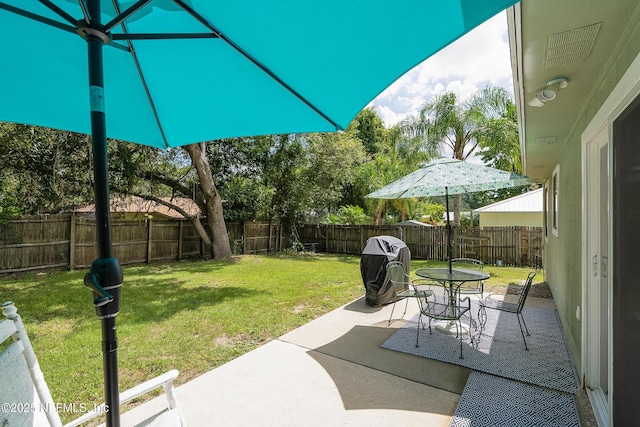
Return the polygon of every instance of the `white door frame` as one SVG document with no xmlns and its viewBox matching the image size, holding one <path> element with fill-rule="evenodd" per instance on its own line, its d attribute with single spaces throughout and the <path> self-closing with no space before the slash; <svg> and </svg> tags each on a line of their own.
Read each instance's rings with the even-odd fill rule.
<svg viewBox="0 0 640 427">
<path fill-rule="evenodd" d="M 595 236 L 590 227 L 594 222 L 595 217 L 591 213 L 595 202 L 593 197 L 589 198 L 589 189 L 595 178 L 587 175 L 594 170 L 594 159 L 599 159 L 598 147 L 605 141 L 609 144 L 609 166 L 612 171 L 612 125 L 614 121 L 640 93 L 640 55 L 638 55 L 615 87 L 582 134 L 582 289 L 582 305 L 585 315 L 582 321 L 582 368 L 581 377 L 589 395 L 599 426 L 613 426 L 613 382 L 612 321 L 609 322 L 608 389 L 608 399 L 599 387 L 599 362 L 600 312 L 599 305 L 600 297 L 592 291 L 590 278 L 593 274 L 593 262 L 594 250 L 599 242 L 599 236 Z M 612 248 L 615 237 L 612 233 L 612 214 L 609 209 L 607 222 L 609 231 L 609 252 L 608 257 L 609 265 L 613 265 Z M 615 272 L 609 269 L 609 299 L 608 314 L 612 315 L 612 285 Z M 609 206 L 612 206 L 612 173 L 609 179 Z M 595 389 L 589 388 L 595 384 Z"/>
<path fill-rule="evenodd" d="M 601 293 L 604 260 L 612 261 L 612 220 L 610 207 L 612 206 L 612 176 L 603 176 L 601 169 L 602 148 L 607 150 L 608 168 L 611 172 L 612 157 L 611 126 L 603 126 L 586 144 L 583 148 L 584 179 L 588 190 L 584 192 L 583 229 L 583 245 L 586 256 L 584 262 L 583 299 L 582 306 L 584 315 L 582 319 L 583 345 L 583 380 L 593 407 L 599 426 L 613 425 L 610 422 L 612 411 L 612 351 L 613 347 L 611 321 L 612 307 L 612 276 L 609 271 L 607 283 L 607 298 L 604 302 Z M 608 318 L 607 342 L 606 349 L 608 366 L 602 366 L 601 341 L 602 334 L 601 323 L 603 315 Z M 607 228 L 608 241 L 606 253 L 602 252 L 601 229 L 603 225 Z M 602 384 L 601 369 L 606 369 L 608 375 L 607 384 Z M 606 179 L 607 194 L 601 194 L 601 179 Z M 606 214 L 601 215 L 601 204 L 607 204 Z M 608 396 L 603 390 L 609 390 Z"/>
</svg>

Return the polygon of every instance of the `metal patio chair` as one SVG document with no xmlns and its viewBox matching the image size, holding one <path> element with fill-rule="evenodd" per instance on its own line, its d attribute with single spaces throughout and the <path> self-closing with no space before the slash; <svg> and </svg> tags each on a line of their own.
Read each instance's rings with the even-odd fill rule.
<svg viewBox="0 0 640 427">
<path fill-rule="evenodd" d="M 487 320 L 486 309 L 491 309 L 514 314 L 517 316 L 518 321 L 523 340 L 525 345 L 525 349 L 528 350 L 528 348 L 525 336 L 525 330 L 527 336 L 530 336 L 529 332 L 522 314 L 522 310 L 524 306 L 534 278 L 537 274 L 538 270 L 534 270 L 529 273 L 524 286 L 519 296 L 517 303 L 513 303 L 494 298 L 492 294 L 483 299 L 479 303 L 479 310 L 478 312 L 479 322 L 481 326 L 480 333 L 480 337 Z"/>
<path fill-rule="evenodd" d="M 388 324 L 390 326 L 392 321 L 396 303 L 401 299 L 405 299 L 405 308 L 403 314 L 400 319 L 395 320 L 403 319 L 407 311 L 408 303 L 410 298 L 416 299 L 420 297 L 428 298 L 433 295 L 430 282 L 423 279 L 415 279 L 412 281 L 406 271 L 403 263 L 399 261 L 390 261 L 386 267 L 386 277 L 385 282 L 390 281 L 394 289 L 393 299 L 392 303 L 393 305 Z"/>
<path fill-rule="evenodd" d="M 462 325 L 462 317 L 467 314 L 470 314 L 471 306 L 470 297 L 461 298 L 459 293 L 460 283 L 452 283 L 434 282 L 433 287 L 440 286 L 444 288 L 442 292 L 444 296 L 441 300 L 435 299 L 431 301 L 425 298 L 418 298 L 418 302 L 420 307 L 419 322 L 422 316 L 428 317 L 429 334 L 432 334 L 431 324 L 432 320 L 441 321 L 446 321 L 449 326 L 439 329 L 445 333 L 449 333 L 449 327 L 455 326 L 456 330 L 456 335 L 460 340 L 460 359 L 463 359 L 463 346 L 462 339 L 464 332 Z M 472 345 L 475 340 L 471 334 L 472 318 L 468 315 L 469 319 L 469 327 L 467 331 Z M 420 328 L 418 328 L 416 336 L 416 347 L 419 347 L 419 340 Z"/>
<path fill-rule="evenodd" d="M 470 315 L 471 309 L 471 301 L 468 297 L 460 298 L 460 283 L 449 284 L 449 283 L 434 282 L 432 286 L 445 288 L 440 292 L 433 291 L 445 296 L 439 300 L 437 299 L 430 301 L 426 298 L 418 298 L 418 303 L 420 310 L 418 321 L 424 316 L 429 318 L 429 336 L 433 333 L 431 326 L 431 320 L 447 321 L 447 326 L 439 329 L 443 333 L 450 333 L 452 327 L 455 326 L 456 337 L 460 339 L 460 359 L 464 359 L 462 352 L 462 336 L 465 332 L 462 326 L 462 318 L 466 313 L 469 318 L 469 327 L 467 330 L 472 345 L 475 340 L 471 334 L 471 325 L 473 321 Z M 420 347 L 420 327 L 416 334 L 416 347 Z"/>
</svg>

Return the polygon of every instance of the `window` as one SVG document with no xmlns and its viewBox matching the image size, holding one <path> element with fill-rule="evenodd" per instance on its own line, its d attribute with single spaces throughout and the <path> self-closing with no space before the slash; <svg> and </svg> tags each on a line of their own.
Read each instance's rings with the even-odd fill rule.
<svg viewBox="0 0 640 427">
<path fill-rule="evenodd" d="M 559 206 L 558 208 L 559 200 L 559 171 L 560 167 L 558 164 L 553 171 L 551 186 L 551 215 L 552 233 L 556 236 L 558 236 L 559 220 Z"/>
</svg>

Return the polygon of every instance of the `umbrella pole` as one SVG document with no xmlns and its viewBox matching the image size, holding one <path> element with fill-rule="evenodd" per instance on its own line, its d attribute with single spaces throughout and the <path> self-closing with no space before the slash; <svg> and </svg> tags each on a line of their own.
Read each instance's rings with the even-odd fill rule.
<svg viewBox="0 0 640 427">
<path fill-rule="evenodd" d="M 453 272 L 452 271 L 452 246 L 451 237 L 452 231 L 450 222 L 448 192 L 448 187 L 445 187 L 446 214 L 447 224 L 447 243 L 448 259 L 448 263 L 449 273 Z"/>
<path fill-rule="evenodd" d="M 104 103 L 103 47 L 105 36 L 102 32 L 100 0 L 88 1 L 88 12 L 92 20 L 91 24 L 92 32 L 86 35 L 88 54 L 92 140 L 95 189 L 96 223 L 98 250 L 98 258 L 94 261 L 90 270 L 85 276 L 85 285 L 91 288 L 94 294 L 94 304 L 97 317 L 101 319 L 106 423 L 107 427 L 120 427 L 119 385 L 118 380 L 116 318 L 119 311 L 121 286 L 123 281 L 122 270 L 117 260 L 112 257 L 110 217 L 106 127 L 106 121 Z"/>
</svg>

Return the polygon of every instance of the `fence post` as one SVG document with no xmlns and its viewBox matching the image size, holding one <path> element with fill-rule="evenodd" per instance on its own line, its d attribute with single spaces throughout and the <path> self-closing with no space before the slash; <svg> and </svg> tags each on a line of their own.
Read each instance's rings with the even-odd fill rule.
<svg viewBox="0 0 640 427">
<path fill-rule="evenodd" d="M 179 226 L 178 247 L 178 260 L 181 260 L 183 256 L 183 230 L 184 220 L 180 220 L 179 222 Z"/>
<path fill-rule="evenodd" d="M 151 263 L 152 243 L 152 220 L 148 218 L 147 222 L 148 226 L 148 231 L 147 250 L 147 263 Z"/>
<path fill-rule="evenodd" d="M 245 254 L 247 253 L 246 246 L 247 239 L 246 228 L 246 220 L 243 220 L 242 223 L 242 237 L 243 235 L 242 241 L 242 245 L 243 245 L 242 249 L 242 253 Z"/>
<path fill-rule="evenodd" d="M 269 218 L 268 229 L 268 243 L 267 247 L 268 253 L 271 253 L 272 251 L 272 220 L 273 219 Z"/>
<path fill-rule="evenodd" d="M 69 251 L 69 270 L 74 270 L 75 262 L 75 243 L 76 223 L 75 214 L 72 213 L 70 217 L 70 228 Z"/>
<path fill-rule="evenodd" d="M 327 253 L 331 253 L 329 252 L 329 248 L 328 241 L 329 243 L 328 235 L 329 229 L 329 225 L 328 223 L 325 227 L 325 250 Z"/>
</svg>

